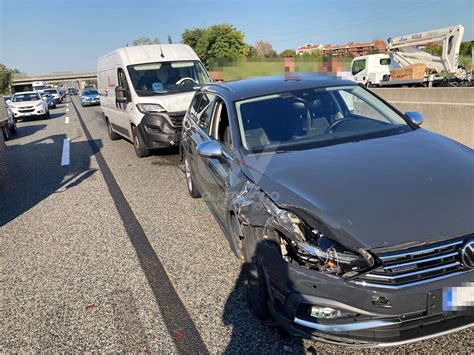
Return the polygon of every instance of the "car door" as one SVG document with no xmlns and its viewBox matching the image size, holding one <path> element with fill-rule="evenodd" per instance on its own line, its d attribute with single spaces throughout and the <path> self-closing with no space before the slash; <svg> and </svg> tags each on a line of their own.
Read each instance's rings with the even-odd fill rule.
<svg viewBox="0 0 474 355">
<path fill-rule="evenodd" d="M 200 143 L 208 139 L 207 131 L 206 127 L 210 124 L 210 120 L 212 116 L 212 112 L 214 108 L 214 102 L 215 98 L 212 94 L 204 92 L 198 92 L 194 97 L 184 120 L 183 133 L 182 141 L 186 143 L 183 149 L 185 149 L 192 173 L 199 186 L 202 184 L 201 177 L 202 175 L 200 170 L 199 157 L 196 151 L 196 146 Z"/>
<path fill-rule="evenodd" d="M 200 157 L 203 169 L 203 182 L 214 211 L 223 224 L 225 223 L 227 214 L 228 206 L 229 187 L 230 185 L 229 179 L 231 166 L 233 158 L 232 141 L 230 128 L 228 111 L 225 102 L 221 97 L 216 97 L 211 121 L 207 131 L 209 139 L 218 141 L 221 144 L 223 152 L 223 157 L 219 158 L 210 158 Z"/>
<path fill-rule="evenodd" d="M 130 125 L 128 115 L 128 111 L 130 111 L 132 104 L 130 98 L 130 88 L 123 68 L 119 67 L 117 69 L 117 75 L 118 87 L 124 88 L 128 94 L 126 96 L 130 99 L 126 102 L 122 103 L 115 101 L 114 106 L 113 112 L 113 116 L 109 118 L 112 124 L 113 129 L 117 132 L 130 138 L 129 127 Z"/>
</svg>

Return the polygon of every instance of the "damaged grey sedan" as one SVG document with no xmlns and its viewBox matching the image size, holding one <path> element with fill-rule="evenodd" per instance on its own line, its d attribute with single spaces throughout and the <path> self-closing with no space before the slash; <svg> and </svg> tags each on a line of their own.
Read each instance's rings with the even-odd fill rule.
<svg viewBox="0 0 474 355">
<path fill-rule="evenodd" d="M 430 338 L 473 326 L 474 247 L 474 157 L 471 149 L 447 138 L 421 128 L 422 116 L 415 112 L 402 113 L 368 90 L 349 81 L 301 77 L 266 78 L 207 85 L 197 92 L 184 119 L 181 149 L 189 192 L 195 198 L 202 196 L 223 232 L 236 256 L 244 260 L 248 306 L 252 313 L 259 318 L 273 317 L 279 325 L 294 335 L 354 347 L 391 346 Z"/>
</svg>

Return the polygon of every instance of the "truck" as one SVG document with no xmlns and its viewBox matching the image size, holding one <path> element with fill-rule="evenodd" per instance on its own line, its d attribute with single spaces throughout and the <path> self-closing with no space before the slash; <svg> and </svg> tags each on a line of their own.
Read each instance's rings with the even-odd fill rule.
<svg viewBox="0 0 474 355">
<path fill-rule="evenodd" d="M 464 31 L 463 25 L 457 25 L 446 28 L 389 38 L 387 48 L 389 52 L 381 54 L 371 54 L 354 58 L 351 65 L 353 80 L 368 87 L 424 87 L 447 86 L 461 86 L 471 83 L 471 74 L 466 69 L 459 66 L 459 53 Z M 441 56 L 432 55 L 424 50 L 429 43 L 442 43 L 442 52 Z"/>
</svg>

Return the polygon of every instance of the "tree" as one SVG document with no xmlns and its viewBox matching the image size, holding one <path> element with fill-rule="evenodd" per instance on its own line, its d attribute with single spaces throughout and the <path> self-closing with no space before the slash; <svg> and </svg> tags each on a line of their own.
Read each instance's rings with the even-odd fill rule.
<svg viewBox="0 0 474 355">
<path fill-rule="evenodd" d="M 199 28 L 196 28 L 192 29 L 186 29 L 182 35 L 182 43 L 189 45 L 192 48 L 196 51 L 197 51 L 197 44 L 200 38 L 205 34 L 206 30 L 207 29 Z"/>
<path fill-rule="evenodd" d="M 173 43 L 172 39 L 170 35 L 168 35 L 168 44 L 172 44 Z"/>
<path fill-rule="evenodd" d="M 296 55 L 296 54 L 295 50 L 291 49 L 287 49 L 283 50 L 280 54 L 279 53 L 280 57 L 295 57 Z"/>
<path fill-rule="evenodd" d="M 12 74 L 11 70 L 4 65 L 5 64 L 0 64 L 0 94 L 4 94 L 8 92 L 10 86 Z"/>
<path fill-rule="evenodd" d="M 273 49 L 272 45 L 267 41 L 261 41 L 256 41 L 255 48 L 258 57 L 272 57 L 276 56 L 276 52 Z"/>
<path fill-rule="evenodd" d="M 219 24 L 211 26 L 205 30 L 203 34 L 199 39 L 196 46 L 196 51 L 198 55 L 205 64 L 208 65 L 211 58 L 239 58 L 247 56 L 249 49 L 248 45 L 245 44 L 244 39 L 244 34 L 233 26 L 229 24 Z"/>
<path fill-rule="evenodd" d="M 133 43 L 134 46 L 144 45 L 159 44 L 161 43 L 159 39 L 158 38 L 152 39 L 145 37 L 142 36 L 134 40 Z"/>
<path fill-rule="evenodd" d="M 428 43 L 425 48 L 424 50 L 429 53 L 436 56 L 441 56 L 442 54 L 442 45 L 441 45 L 438 43 Z"/>
<path fill-rule="evenodd" d="M 460 48 L 460 55 L 471 56 L 472 56 L 472 48 L 474 41 L 469 41 L 465 42 L 462 42 Z"/>
<path fill-rule="evenodd" d="M 249 58 L 254 58 L 258 56 L 257 53 L 257 52 L 254 46 L 249 45 L 248 47 L 247 56 Z"/>
</svg>

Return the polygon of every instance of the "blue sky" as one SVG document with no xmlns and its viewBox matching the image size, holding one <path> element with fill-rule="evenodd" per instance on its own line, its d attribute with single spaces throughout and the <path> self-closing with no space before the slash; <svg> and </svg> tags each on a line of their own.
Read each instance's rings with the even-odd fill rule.
<svg viewBox="0 0 474 355">
<path fill-rule="evenodd" d="M 461 24 L 465 27 L 464 40 L 473 40 L 474 12 L 474 0 L 400 0 L 394 1 L 324 0 L 263 0 L 147 0 L 0 0 L 0 62 L 28 73 L 43 73 L 76 70 L 95 70 L 97 57 L 126 44 L 141 36 L 160 38 L 161 42 L 166 42 L 168 33 L 174 41 L 179 41 L 184 30 L 188 28 L 203 27 L 218 23 L 231 23 L 245 33 L 246 42 L 252 44 L 261 39 L 270 41 L 276 51 L 288 48 L 295 48 L 304 43 L 326 43 L 339 44 L 351 41 L 369 41 L 376 38 L 385 40 L 389 37 Z"/>
</svg>

